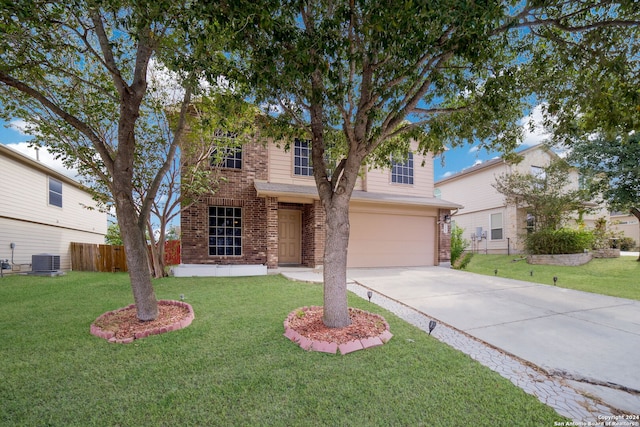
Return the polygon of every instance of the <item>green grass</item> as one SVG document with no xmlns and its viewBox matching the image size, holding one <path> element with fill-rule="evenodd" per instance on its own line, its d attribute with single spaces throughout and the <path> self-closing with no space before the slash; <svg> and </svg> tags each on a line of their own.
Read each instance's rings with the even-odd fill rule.
<svg viewBox="0 0 640 427">
<path fill-rule="evenodd" d="M 384 315 L 395 337 L 384 346 L 343 356 L 304 351 L 283 336 L 283 319 L 297 307 L 322 304 L 321 286 L 290 282 L 280 276 L 245 278 L 167 278 L 154 282 L 158 299 L 178 299 L 181 293 L 194 308 L 197 317 L 189 328 L 144 339 L 127 345 L 112 344 L 88 334 L 91 322 L 106 311 L 122 307 L 132 302 L 127 276 L 122 274 L 74 272 L 62 277 L 49 278 L 18 276 L 0 278 L 0 425 L 103 426 L 144 426 L 341 425 L 428 426 L 549 425 L 565 419 L 494 372 L 380 308 L 350 294 L 349 305 Z"/>
<path fill-rule="evenodd" d="M 499 276 L 550 285 L 554 285 L 553 276 L 558 277 L 557 286 L 572 289 L 630 299 L 640 300 L 640 287 L 637 282 L 640 276 L 640 262 L 637 262 L 637 257 L 624 256 L 610 259 L 594 259 L 582 266 L 565 266 L 533 265 L 527 264 L 526 260 L 521 260 L 521 255 L 493 255 L 475 254 L 465 271 L 494 276 L 496 268 Z"/>
</svg>

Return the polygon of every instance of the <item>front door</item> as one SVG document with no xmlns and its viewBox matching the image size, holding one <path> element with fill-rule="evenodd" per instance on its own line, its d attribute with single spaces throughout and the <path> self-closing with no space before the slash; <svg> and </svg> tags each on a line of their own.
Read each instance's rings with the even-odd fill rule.
<svg viewBox="0 0 640 427">
<path fill-rule="evenodd" d="M 278 224 L 279 242 L 278 240 L 279 255 L 278 264 L 301 264 L 301 211 L 293 210 L 281 210 L 278 210 Z"/>
</svg>

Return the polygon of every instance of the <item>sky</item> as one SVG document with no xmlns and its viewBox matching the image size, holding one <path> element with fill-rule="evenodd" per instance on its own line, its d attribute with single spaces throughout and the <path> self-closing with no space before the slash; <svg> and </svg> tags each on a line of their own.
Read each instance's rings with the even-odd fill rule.
<svg viewBox="0 0 640 427">
<path fill-rule="evenodd" d="M 9 122 L 0 122 L 0 143 L 8 146 L 36 160 L 36 149 L 29 147 L 28 141 L 33 138 L 24 132 L 26 123 L 21 120 L 16 120 Z M 77 175 L 75 171 L 67 169 L 60 160 L 55 159 L 46 149 L 39 149 L 38 154 L 39 160 L 43 163 L 57 171 L 65 175 L 75 179 Z"/>
<path fill-rule="evenodd" d="M 436 182 L 458 172 L 494 158 L 500 157 L 501 153 L 497 152 L 488 152 L 478 148 L 478 143 L 447 150 L 442 156 L 435 159 L 434 164 L 434 178 Z M 5 122 L 0 125 L 0 143 L 5 144 L 35 159 L 36 155 L 35 149 L 28 147 L 28 141 L 32 138 L 24 133 L 25 123 L 19 119 L 9 122 Z M 526 127 L 520 150 L 543 142 L 546 136 L 540 125 L 531 131 Z M 60 161 L 55 159 L 44 149 L 39 149 L 40 161 L 60 172 L 71 177 L 77 176 L 75 172 L 67 170 Z M 535 123 L 541 123 L 542 115 L 540 105 L 532 110 L 530 116 L 522 118 L 520 124 L 524 125 L 531 120 Z M 445 162 L 440 162 L 443 157 Z"/>
</svg>

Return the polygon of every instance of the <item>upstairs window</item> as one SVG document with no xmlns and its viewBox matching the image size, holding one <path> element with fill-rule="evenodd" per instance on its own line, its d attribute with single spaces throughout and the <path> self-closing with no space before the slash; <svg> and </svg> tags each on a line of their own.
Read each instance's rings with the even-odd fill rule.
<svg viewBox="0 0 640 427">
<path fill-rule="evenodd" d="M 539 179 L 541 180 L 545 180 L 546 178 L 546 172 L 544 168 L 543 167 L 535 166 L 531 166 L 531 173 L 534 177 Z"/>
<path fill-rule="evenodd" d="M 49 176 L 48 183 L 48 201 L 49 205 L 53 206 L 62 207 L 62 182 Z"/>
<path fill-rule="evenodd" d="M 211 158 L 211 165 L 217 167 L 233 169 L 242 169 L 242 147 L 226 147 L 222 148 L 214 148 Z"/>
<path fill-rule="evenodd" d="M 404 184 L 408 184 L 412 185 L 414 182 L 414 166 L 413 153 L 410 152 L 406 158 L 401 162 L 392 158 L 392 163 L 391 182 L 394 183 Z"/>
<path fill-rule="evenodd" d="M 310 141 L 306 140 L 304 141 L 296 138 L 294 142 L 294 175 L 303 176 L 313 176 L 313 168 L 311 160 L 311 152 Z"/>
</svg>

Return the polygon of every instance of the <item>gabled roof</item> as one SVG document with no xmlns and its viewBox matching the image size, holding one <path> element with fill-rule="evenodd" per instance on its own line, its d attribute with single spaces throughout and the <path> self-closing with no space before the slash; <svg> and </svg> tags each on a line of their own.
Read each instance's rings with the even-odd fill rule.
<svg viewBox="0 0 640 427">
<path fill-rule="evenodd" d="M 41 172 L 80 189 L 87 191 L 87 188 L 77 181 L 57 171 L 49 166 L 30 157 L 18 151 L 3 144 L 0 144 L 0 156 L 9 158 L 30 168 Z"/>
<path fill-rule="evenodd" d="M 410 196 L 354 190 L 352 194 L 351 200 L 363 202 L 402 205 L 408 205 L 449 209 L 459 209 L 464 206 L 433 197 L 420 197 Z M 284 196 L 293 197 L 307 197 L 312 200 L 319 200 L 319 195 L 315 186 L 274 183 L 259 180 L 255 180 L 254 185 L 259 197 L 280 197 Z"/>
<path fill-rule="evenodd" d="M 499 158 L 495 158 L 463 170 L 438 181 L 433 184 L 437 187 L 440 183 L 441 184 L 457 179 L 461 177 L 473 174 L 479 171 L 483 170 L 507 163 L 513 163 L 501 157 Z M 557 154 L 555 153 L 544 144 L 538 144 L 517 152 L 516 155 L 523 156 L 528 152 L 542 149 L 554 157 L 558 158 Z"/>
</svg>

